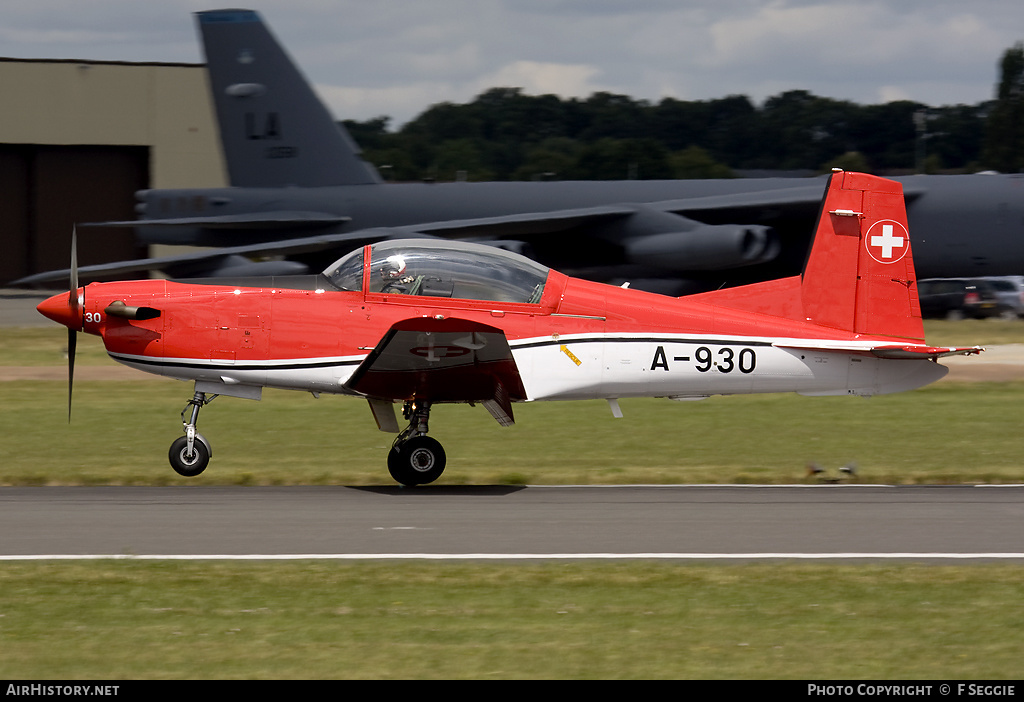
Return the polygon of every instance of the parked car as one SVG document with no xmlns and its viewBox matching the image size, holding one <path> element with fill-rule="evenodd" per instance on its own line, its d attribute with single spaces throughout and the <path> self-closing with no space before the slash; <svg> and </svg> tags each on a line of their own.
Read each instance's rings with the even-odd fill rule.
<svg viewBox="0 0 1024 702">
<path fill-rule="evenodd" d="M 1008 318 L 1024 317 L 1024 276 L 1003 276 L 999 277 L 986 277 L 981 279 L 992 285 L 1001 304 L 1005 306 L 1003 313 Z"/>
<path fill-rule="evenodd" d="M 990 282 L 982 279 L 948 278 L 950 279 L 927 279 L 918 281 L 919 298 L 923 317 L 959 319 L 967 317 L 976 319 L 999 316 L 1010 308 L 1004 303 L 1000 302 L 997 292 Z"/>
</svg>

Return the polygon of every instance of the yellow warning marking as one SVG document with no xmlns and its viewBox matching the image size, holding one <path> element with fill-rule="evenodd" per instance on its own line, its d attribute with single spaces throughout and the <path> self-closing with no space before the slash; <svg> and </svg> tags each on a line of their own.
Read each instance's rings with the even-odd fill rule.
<svg viewBox="0 0 1024 702">
<path fill-rule="evenodd" d="M 560 348 L 563 353 L 578 366 L 582 365 L 581 364 L 581 360 L 572 353 L 566 345 L 562 344 Z"/>
</svg>

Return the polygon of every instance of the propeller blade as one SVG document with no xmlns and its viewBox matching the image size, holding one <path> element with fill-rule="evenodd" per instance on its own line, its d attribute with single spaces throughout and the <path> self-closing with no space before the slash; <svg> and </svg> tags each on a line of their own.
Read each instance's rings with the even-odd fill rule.
<svg viewBox="0 0 1024 702">
<path fill-rule="evenodd" d="M 68 422 L 71 423 L 72 394 L 75 360 L 77 341 L 77 333 L 74 329 L 69 329 L 68 334 L 68 356 L 69 360 L 68 373 Z"/>
<path fill-rule="evenodd" d="M 69 305 L 74 317 L 78 317 L 79 308 L 78 289 L 79 285 L 78 276 L 77 247 L 77 236 L 76 227 L 73 227 L 71 243 L 70 280 Z"/>
<path fill-rule="evenodd" d="M 72 319 L 76 320 L 80 318 L 78 290 L 77 234 L 76 227 L 73 227 L 71 243 L 70 286 L 68 303 L 72 313 Z M 68 337 L 68 422 L 71 423 L 72 397 L 74 370 L 77 342 L 77 330 L 69 326 Z"/>
</svg>

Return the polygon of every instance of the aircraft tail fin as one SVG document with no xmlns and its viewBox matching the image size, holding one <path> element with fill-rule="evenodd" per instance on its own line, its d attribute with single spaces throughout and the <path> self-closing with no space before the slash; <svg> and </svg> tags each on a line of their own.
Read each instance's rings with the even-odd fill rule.
<svg viewBox="0 0 1024 702">
<path fill-rule="evenodd" d="M 257 13 L 249 10 L 202 11 L 196 14 L 207 61 L 210 85 L 231 185 L 240 187 L 321 186 L 380 183 L 381 179 L 374 168 L 360 158 L 360 151 L 345 130 L 339 125 Z"/>
<path fill-rule="evenodd" d="M 862 173 L 835 171 L 830 177 L 817 222 L 811 247 L 801 276 L 704 294 L 705 299 L 726 306 L 780 316 L 864 335 L 889 337 L 923 343 L 924 333 L 902 187 L 898 182 Z"/>
<path fill-rule="evenodd" d="M 831 177 L 819 216 L 810 252 L 802 275 L 801 296 L 806 319 L 817 324 L 874 336 L 884 336 L 923 341 L 924 333 L 902 187 L 898 182 L 866 174 L 836 171 Z"/>
</svg>

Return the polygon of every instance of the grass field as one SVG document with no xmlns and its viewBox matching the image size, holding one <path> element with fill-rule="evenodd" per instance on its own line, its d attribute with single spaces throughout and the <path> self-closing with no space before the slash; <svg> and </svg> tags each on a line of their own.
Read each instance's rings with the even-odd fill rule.
<svg viewBox="0 0 1024 702">
<path fill-rule="evenodd" d="M 1019 410 L 1024 383 L 949 384 L 898 395 L 870 398 L 807 398 L 791 395 L 722 397 L 683 404 L 658 399 L 621 401 L 624 417 L 615 420 L 604 402 L 540 403 L 517 406 L 517 426 L 501 429 L 481 407 L 439 406 L 432 414 L 432 433 L 445 445 L 450 464 L 438 484 L 749 483 L 787 483 L 807 481 L 807 464 L 812 461 L 832 470 L 854 461 L 859 482 L 902 484 L 985 482 L 1024 483 Z M 0 383 L 3 430 L 9 449 L 0 467 L 0 485 L 79 484 L 392 484 L 383 462 L 392 436 L 378 431 L 364 402 L 349 398 L 266 391 L 261 402 L 220 397 L 204 409 L 198 426 L 214 447 L 213 461 L 205 473 L 194 479 L 179 478 L 167 464 L 167 447 L 181 432 L 179 413 L 192 391 L 186 383 L 158 380 L 138 382 L 76 382 L 73 421 L 68 425 L 64 383 L 35 381 Z"/>
<path fill-rule="evenodd" d="M 198 679 L 876 679 L 939 680 L 1020 679 L 1024 633 L 1024 567 L 1013 565 L 934 566 L 919 564 L 888 565 L 600 563 L 505 564 L 125 561 L 0 562 L 0 678 L 83 680 Z M 649 400 L 622 401 L 625 417 L 615 420 L 604 402 L 517 404 L 517 426 L 502 430 L 482 408 L 436 407 L 431 427 L 450 453 L 442 483 L 776 483 L 809 481 L 805 465 L 812 460 L 832 469 L 856 461 L 861 483 L 1024 482 L 1018 402 L 1024 383 L 941 383 L 912 393 L 872 398 L 806 398 L 790 395 L 724 397 L 689 403 Z M 0 412 L 7 451 L 0 467 L 1 484 L 391 484 L 383 463 L 390 436 L 377 431 L 363 401 L 267 390 L 261 403 L 222 397 L 204 410 L 199 426 L 215 446 L 211 467 L 197 479 L 178 478 L 167 465 L 166 448 L 181 431 L 178 414 L 191 393 L 190 384 L 157 380 L 76 383 L 73 422 L 67 424 L 65 383 L 59 381 L 0 382 Z M 62 330 L 0 330 L 0 365 L 63 365 Z M 948 345 L 1021 343 L 1020 323 L 938 323 L 928 331 L 930 343 Z M 78 363 L 83 366 L 110 364 L 95 339 L 83 337 Z"/>
<path fill-rule="evenodd" d="M 1019 679 L 1024 638 L 1024 587 L 1021 567 L 678 565 L 660 563 L 512 565 L 467 564 L 205 563 L 119 561 L 48 564 L 5 563 L 0 569 L 0 678 L 13 679 L 517 679 L 916 679 L 920 680 Z"/>
</svg>

